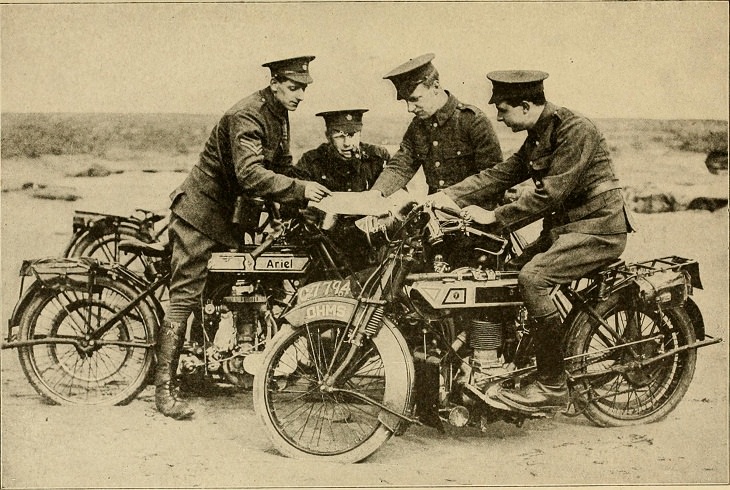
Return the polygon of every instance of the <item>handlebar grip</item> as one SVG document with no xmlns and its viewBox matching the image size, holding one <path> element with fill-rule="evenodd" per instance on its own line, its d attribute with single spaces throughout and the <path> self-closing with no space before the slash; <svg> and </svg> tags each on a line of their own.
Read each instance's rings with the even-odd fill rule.
<svg viewBox="0 0 730 490">
<path fill-rule="evenodd" d="M 276 240 L 278 237 L 273 234 L 268 237 L 255 249 L 251 253 L 251 255 L 254 260 L 264 253 Z"/>
<path fill-rule="evenodd" d="M 262 254 L 277 240 L 283 235 L 284 231 L 284 226 L 279 225 L 275 228 L 263 242 L 254 249 L 251 253 L 251 255 L 254 260 Z"/>
</svg>

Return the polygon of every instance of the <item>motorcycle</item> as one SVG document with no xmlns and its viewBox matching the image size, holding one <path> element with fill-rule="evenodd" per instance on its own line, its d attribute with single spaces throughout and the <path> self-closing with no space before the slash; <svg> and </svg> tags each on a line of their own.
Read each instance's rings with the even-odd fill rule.
<svg viewBox="0 0 730 490">
<path fill-rule="evenodd" d="M 58 404 L 111 405 L 128 403 L 146 386 L 153 366 L 156 336 L 164 316 L 160 293 L 169 284 L 171 251 L 163 244 L 135 239 L 125 239 L 118 242 L 120 252 L 139 257 L 145 265 L 140 274 L 117 262 L 106 263 L 92 257 L 54 258 L 24 261 L 20 273 L 22 277 L 20 296 L 12 315 L 3 349 L 17 348 L 22 369 L 30 383 L 45 399 Z M 278 330 L 277 320 L 290 306 L 298 287 L 310 281 L 328 278 L 341 278 L 352 273 L 336 244 L 331 241 L 320 226 L 323 216 L 297 214 L 284 220 L 271 205 L 256 233 L 263 239 L 257 244 L 247 243 L 235 252 L 214 253 L 208 263 L 208 277 L 200 306 L 189 326 L 189 331 L 179 362 L 182 380 L 193 388 L 201 382 L 218 381 L 249 389 L 252 381 L 248 358 L 257 356 Z M 28 285 L 24 284 L 29 276 L 35 279 Z"/>
<path fill-rule="evenodd" d="M 63 257 L 79 257 L 83 256 L 94 257 L 106 262 L 119 262 L 128 267 L 132 266 L 137 258 L 127 254 L 118 247 L 120 241 L 127 239 L 134 239 L 149 243 L 158 241 L 167 230 L 166 213 L 156 212 L 138 208 L 132 216 L 123 216 L 78 210 L 74 212 L 72 223 L 72 236 L 63 253 Z M 164 221 L 161 227 L 155 225 Z"/>
<path fill-rule="evenodd" d="M 528 316 L 517 282 L 518 273 L 507 265 L 518 256 L 512 237 L 463 219 L 458 214 L 426 203 L 413 209 L 401 223 L 384 220 L 369 234 L 384 245 L 380 263 L 360 285 L 348 280 L 331 280 L 309 284 L 297 290 L 297 306 L 283 316 L 281 329 L 265 352 L 254 379 L 254 408 L 276 450 L 288 457 L 356 463 L 372 454 L 392 436 L 402 434 L 412 423 L 444 430 L 444 425 L 485 427 L 493 422 L 504 421 L 521 426 L 525 420 L 555 415 L 544 410 L 523 411 L 504 404 L 494 395 L 499 389 L 527 384 L 536 371 Z M 570 402 L 561 412 L 572 416 L 583 415 L 598 426 L 621 426 L 649 423 L 662 419 L 678 405 L 692 381 L 698 348 L 722 341 L 705 334 L 702 314 L 691 296 L 693 288 L 702 288 L 698 262 L 677 255 L 633 263 L 618 262 L 604 266 L 577 281 L 555 288 L 553 296 L 564 321 L 564 337 Z"/>
</svg>

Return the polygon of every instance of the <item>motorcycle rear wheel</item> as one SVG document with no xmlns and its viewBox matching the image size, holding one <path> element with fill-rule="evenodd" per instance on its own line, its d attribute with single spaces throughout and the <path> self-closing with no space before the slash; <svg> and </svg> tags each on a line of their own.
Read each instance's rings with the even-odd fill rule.
<svg viewBox="0 0 730 490">
<path fill-rule="evenodd" d="M 285 456 L 302 459 L 315 459 L 347 463 L 360 461 L 373 453 L 391 437 L 392 431 L 380 420 L 382 409 L 347 393 L 321 391 L 320 386 L 324 373 L 328 372 L 336 341 L 347 332 L 345 322 L 327 320 L 292 328 L 289 324 L 283 327 L 266 353 L 263 363 L 254 380 L 254 407 L 276 449 Z M 406 413 L 409 407 L 412 378 L 412 364 L 406 342 L 396 329 L 383 326 L 375 337 L 365 341 L 356 358 L 352 360 L 337 386 L 363 394 L 399 413 Z M 337 359 L 342 359 L 350 345 L 345 342 Z"/>
<path fill-rule="evenodd" d="M 145 382 L 153 364 L 153 346 L 158 322 L 155 314 L 146 303 L 142 302 L 117 321 L 113 328 L 99 339 L 96 347 L 87 352 L 73 344 L 64 342 L 49 343 L 20 347 L 18 352 L 21 366 L 27 378 L 36 391 L 51 403 L 66 405 L 115 405 L 130 402 L 145 386 Z M 86 337 L 138 295 L 134 289 L 120 282 L 104 277 L 97 277 L 94 292 L 90 296 L 86 289 L 71 287 L 63 290 L 40 289 L 20 317 L 19 341 L 53 337 L 68 341 L 86 342 Z"/>
<path fill-rule="evenodd" d="M 695 336 L 690 319 L 682 308 L 668 308 L 661 311 L 654 311 L 646 306 L 635 304 L 620 293 L 615 293 L 605 301 L 595 306 L 596 311 L 618 335 L 619 339 L 596 320 L 585 314 L 578 316 L 568 347 L 568 356 L 597 353 L 625 342 L 634 342 L 662 335 L 659 342 L 640 342 L 631 349 L 621 348 L 610 351 L 597 362 L 587 363 L 577 359 L 569 362 L 571 374 L 600 373 L 619 365 L 650 358 L 694 342 Z M 688 349 L 645 366 L 627 370 L 623 373 L 611 372 L 581 380 L 574 387 L 586 401 L 585 416 L 594 423 L 602 427 L 627 426 L 656 422 L 666 417 L 679 403 L 685 394 L 693 378 L 696 362 L 696 349 Z"/>
</svg>

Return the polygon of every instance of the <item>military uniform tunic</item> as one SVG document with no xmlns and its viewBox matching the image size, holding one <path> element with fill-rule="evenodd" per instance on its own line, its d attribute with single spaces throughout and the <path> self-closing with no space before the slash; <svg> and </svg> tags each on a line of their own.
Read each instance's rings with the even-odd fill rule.
<svg viewBox="0 0 730 490">
<path fill-rule="evenodd" d="M 545 217 L 543 234 L 534 255 L 520 271 L 519 280 L 528 310 L 535 317 L 546 316 L 556 311 L 549 294 L 553 286 L 572 281 L 619 257 L 625 248 L 627 232 L 632 230 L 618 180 L 614 171 L 605 140 L 591 121 L 567 109 L 548 103 L 519 150 L 507 160 L 468 178 L 443 191 L 460 206 L 483 203 L 494 199 L 511 186 L 531 178 L 535 184 L 532 191 L 522 192 L 515 202 L 498 207 L 494 212 L 498 223 L 508 230 L 514 230 Z"/>
<path fill-rule="evenodd" d="M 305 152 L 297 163 L 296 168 L 301 177 L 307 180 L 319 182 L 333 192 L 359 192 L 371 189 L 384 167 L 391 157 L 385 148 L 365 143 L 360 144 L 359 158 L 345 159 L 341 157 L 331 143 L 323 143 L 318 148 Z"/>
<path fill-rule="evenodd" d="M 387 196 L 406 185 L 420 167 L 423 167 L 430 194 L 459 182 L 469 176 L 489 167 L 502 160 L 501 148 L 491 123 L 483 112 L 475 106 L 461 103 L 455 96 L 449 94 L 447 103 L 432 116 L 426 119 L 415 117 L 410 124 L 404 136 L 399 149 L 385 168 L 381 176 L 373 187 Z"/>
<path fill-rule="evenodd" d="M 276 101 L 271 89 L 267 87 L 241 100 L 226 112 L 212 131 L 198 162 L 181 186 L 173 193 L 171 209 L 175 214 L 207 236 L 230 247 L 236 247 L 241 238 L 236 235 L 237 230 L 231 223 L 236 199 L 239 195 L 269 198 L 279 202 L 294 202 L 303 205 L 305 184 L 295 178 L 290 151 L 290 141 L 288 111 Z"/>
<path fill-rule="evenodd" d="M 619 183 L 614 170 L 605 140 L 591 121 L 565 108 L 560 108 L 548 102 L 534 127 L 529 130 L 527 138 L 519 150 L 507 160 L 468 178 L 443 191 L 461 206 L 481 203 L 499 196 L 510 187 L 531 178 L 535 184 L 534 191 L 521 193 L 519 200 L 499 207 L 494 211 L 498 222 L 506 228 L 514 230 L 545 217 L 550 218 L 550 226 L 561 226 L 561 231 L 568 231 L 595 234 L 625 233 L 630 230 Z"/>
<path fill-rule="evenodd" d="M 172 249 L 170 291 L 170 306 L 165 319 L 174 322 L 185 322 L 191 313 L 198 308 L 207 275 L 207 263 L 212 253 L 237 247 L 242 240 L 242 229 L 232 223 L 237 196 L 270 198 L 280 202 L 303 204 L 305 183 L 296 179 L 289 148 L 290 141 L 288 112 L 275 98 L 268 87 L 241 100 L 226 112 L 212 131 L 199 160 L 181 186 L 172 193 L 171 216 L 169 233 Z"/>
<path fill-rule="evenodd" d="M 370 190 L 390 158 L 389 152 L 384 148 L 366 143 L 360 143 L 359 158 L 343 159 L 330 143 L 324 143 L 317 148 L 304 153 L 295 167 L 301 178 L 318 182 L 334 192 L 360 192 Z M 348 262 L 354 272 L 364 269 L 369 264 L 369 251 L 364 242 L 364 237 L 354 224 L 356 218 L 340 217 L 335 227 L 328 233 L 335 247 Z"/>
</svg>

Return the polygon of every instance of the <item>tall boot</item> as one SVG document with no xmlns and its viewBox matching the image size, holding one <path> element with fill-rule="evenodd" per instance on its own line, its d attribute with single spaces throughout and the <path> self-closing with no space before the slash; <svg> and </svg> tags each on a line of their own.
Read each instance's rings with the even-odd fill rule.
<svg viewBox="0 0 730 490">
<path fill-rule="evenodd" d="M 542 408 L 560 408 L 565 406 L 569 398 L 565 368 L 564 358 L 562 322 L 557 312 L 553 314 L 537 319 L 535 323 L 533 337 L 536 351 L 537 373 L 535 382 L 522 387 L 518 390 L 504 389 L 497 394 L 499 400 L 516 409 L 526 411 L 535 411 Z"/>
<path fill-rule="evenodd" d="M 155 400 L 158 411 L 164 415 L 179 420 L 189 418 L 194 414 L 194 410 L 183 401 L 177 399 L 172 392 L 172 386 L 177 370 L 186 323 L 165 321 L 158 343 L 157 360 L 155 376 Z"/>
</svg>

